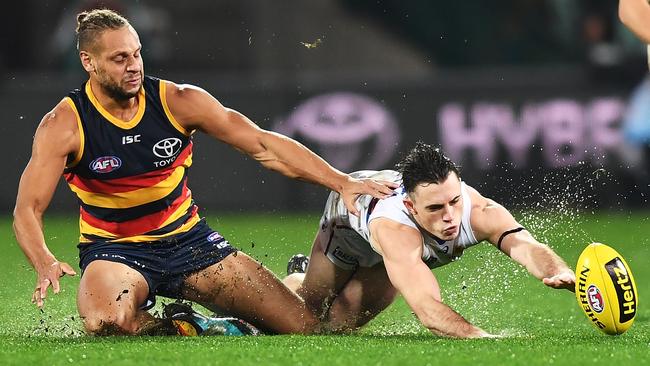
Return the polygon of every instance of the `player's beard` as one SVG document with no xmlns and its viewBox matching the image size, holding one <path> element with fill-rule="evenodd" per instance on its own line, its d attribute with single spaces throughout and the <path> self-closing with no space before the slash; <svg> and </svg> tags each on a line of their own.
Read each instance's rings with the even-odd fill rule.
<svg viewBox="0 0 650 366">
<path fill-rule="evenodd" d="M 142 87 L 142 79 L 143 81 L 142 73 L 140 73 L 140 87 L 136 91 L 132 92 L 128 92 L 122 88 L 119 84 L 102 72 L 98 72 L 99 80 L 101 86 L 109 97 L 117 101 L 126 101 L 136 96 Z"/>
</svg>

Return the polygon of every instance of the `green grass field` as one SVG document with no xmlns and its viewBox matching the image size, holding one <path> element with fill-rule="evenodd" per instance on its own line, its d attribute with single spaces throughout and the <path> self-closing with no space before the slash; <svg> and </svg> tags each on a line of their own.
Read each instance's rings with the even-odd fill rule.
<svg viewBox="0 0 650 366">
<path fill-rule="evenodd" d="M 634 326 L 622 336 L 606 336 L 595 329 L 580 310 L 572 293 L 547 288 L 489 245 L 480 245 L 467 251 L 459 261 L 434 271 L 440 281 L 445 301 L 471 321 L 489 331 L 509 335 L 499 340 L 451 340 L 434 337 L 421 326 L 401 299 L 358 333 L 344 336 L 274 336 L 252 337 L 119 337 L 97 338 L 84 336 L 76 313 L 75 296 L 79 278 L 65 278 L 60 295 L 49 296 L 43 313 L 29 302 L 35 276 L 13 238 L 10 217 L 0 219 L 0 230 L 4 246 L 0 261 L 3 270 L 0 282 L 0 364 L 43 365 L 96 364 L 153 365 L 172 364 L 195 365 L 209 364 L 238 365 L 468 365 L 516 365 L 650 364 L 650 311 L 646 305 L 646 295 L 650 293 L 650 212 L 623 214 L 603 212 L 594 214 L 520 215 L 521 221 L 541 240 L 547 241 L 572 267 L 586 243 L 597 241 L 611 245 L 623 255 L 633 270 L 638 288 L 640 304 Z M 207 218 L 210 225 L 221 232 L 236 246 L 260 260 L 277 274 L 282 276 L 288 256 L 296 252 L 308 252 L 318 219 L 316 215 L 274 215 L 226 215 Z M 78 234 L 76 217 L 49 217 L 46 221 L 46 237 L 49 247 L 61 260 L 77 266 L 76 242 Z"/>
</svg>

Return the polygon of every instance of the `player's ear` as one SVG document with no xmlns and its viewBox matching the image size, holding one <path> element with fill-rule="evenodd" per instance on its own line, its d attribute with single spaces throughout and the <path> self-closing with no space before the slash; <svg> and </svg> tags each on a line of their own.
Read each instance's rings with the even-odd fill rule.
<svg viewBox="0 0 650 366">
<path fill-rule="evenodd" d="M 92 57 L 88 52 L 84 51 L 80 51 L 79 54 L 81 63 L 84 69 L 89 73 L 91 73 L 95 71 L 95 67 L 94 66 Z"/>
<path fill-rule="evenodd" d="M 407 195 L 403 200 L 404 205 L 408 211 L 411 215 L 416 215 L 417 213 L 416 208 L 415 210 L 414 204 L 411 198 Z"/>
</svg>

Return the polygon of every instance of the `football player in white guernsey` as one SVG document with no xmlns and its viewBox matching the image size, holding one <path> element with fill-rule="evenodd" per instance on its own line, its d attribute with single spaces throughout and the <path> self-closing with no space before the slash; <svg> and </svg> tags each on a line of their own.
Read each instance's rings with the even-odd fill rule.
<svg viewBox="0 0 650 366">
<path fill-rule="evenodd" d="M 329 330 L 336 332 L 353 330 L 365 324 L 392 303 L 400 292 L 422 324 L 437 335 L 461 338 L 496 337 L 470 323 L 442 302 L 438 282 L 430 269 L 450 262 L 461 255 L 465 249 L 487 239 L 551 288 L 574 290 L 575 275 L 565 262 L 546 245 L 540 243 L 514 219 L 505 208 L 462 182 L 456 166 L 439 149 L 419 142 L 398 165 L 400 171 L 364 171 L 353 173 L 355 177 L 365 177 L 403 183 L 392 197 L 380 200 L 367 196 L 361 196 L 357 202 L 360 216 L 349 214 L 336 192 L 330 193 L 309 260 L 303 256 L 294 256 L 288 266 L 289 276 L 284 279 L 285 284 L 298 293 Z"/>
</svg>

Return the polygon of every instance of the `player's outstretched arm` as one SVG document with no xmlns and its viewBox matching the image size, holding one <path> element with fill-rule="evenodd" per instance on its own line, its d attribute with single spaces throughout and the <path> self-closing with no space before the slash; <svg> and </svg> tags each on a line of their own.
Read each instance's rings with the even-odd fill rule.
<svg viewBox="0 0 650 366">
<path fill-rule="evenodd" d="M 620 0 L 619 5 L 619 17 L 622 23 L 636 35 L 641 40 L 646 44 L 650 44 L 650 6 L 647 0 Z"/>
<path fill-rule="evenodd" d="M 442 302 L 438 283 L 432 272 L 421 259 L 422 251 L 422 239 L 420 233 L 415 229 L 388 219 L 380 218 L 371 221 L 371 231 L 374 245 L 382 252 L 384 263 L 391 282 L 404 297 L 406 301 L 423 325 L 436 335 L 457 338 L 469 338 L 496 337 L 473 325 L 448 306 Z"/>
<path fill-rule="evenodd" d="M 334 168 L 303 145 L 288 137 L 260 128 L 244 115 L 232 109 L 226 108 L 207 92 L 197 87 L 188 85 L 176 85 L 170 83 L 167 88 L 167 98 L 171 112 L 181 125 L 190 130 L 198 129 L 222 141 L 251 156 L 267 168 L 281 173 L 287 176 L 319 184 L 338 192 L 342 195 L 349 210 L 353 213 L 358 213 L 353 203 L 360 194 L 369 194 L 378 198 L 385 198 L 393 193 L 389 187 L 396 188 L 395 184 L 387 182 L 377 182 L 369 179 L 361 180 L 352 178 Z"/>
<path fill-rule="evenodd" d="M 476 190 L 470 188 L 473 206 L 471 217 L 471 223 L 478 240 L 487 240 L 524 267 L 534 276 L 539 279 L 547 286 L 560 289 L 575 290 L 575 274 L 566 264 L 548 245 L 540 243 L 526 230 L 517 222 L 509 211 L 497 203 L 480 195 Z"/>
<path fill-rule="evenodd" d="M 32 295 L 32 302 L 41 308 L 47 295 L 47 289 L 51 286 L 55 294 L 60 291 L 59 278 L 66 274 L 75 276 L 75 272 L 67 263 L 59 262 L 47 247 L 44 239 L 42 217 L 51 199 L 66 162 L 67 156 L 73 153 L 79 149 L 79 138 L 75 116 L 71 109 L 65 102 L 61 102 L 54 110 L 45 115 L 38 128 L 35 135 L 32 150 L 32 156 L 23 173 L 20 180 L 14 213 L 14 221 L 13 226 L 17 241 L 29 261 L 38 274 L 35 289 Z"/>
</svg>

